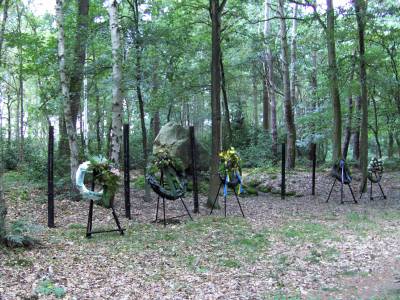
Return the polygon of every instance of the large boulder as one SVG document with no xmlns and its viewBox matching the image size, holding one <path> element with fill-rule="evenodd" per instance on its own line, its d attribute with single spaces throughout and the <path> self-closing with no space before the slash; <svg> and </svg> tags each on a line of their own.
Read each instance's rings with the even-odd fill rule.
<svg viewBox="0 0 400 300">
<path fill-rule="evenodd" d="M 191 172 L 191 161 L 189 133 L 188 129 L 178 124 L 170 122 L 163 126 L 154 141 L 153 148 L 153 153 L 155 153 L 162 147 L 168 149 L 171 156 L 179 158 L 181 160 L 186 171 Z M 197 153 L 196 160 L 197 170 L 203 171 L 207 171 L 209 167 L 210 161 L 210 156 L 205 147 L 200 143 L 196 139 L 196 145 Z"/>
</svg>

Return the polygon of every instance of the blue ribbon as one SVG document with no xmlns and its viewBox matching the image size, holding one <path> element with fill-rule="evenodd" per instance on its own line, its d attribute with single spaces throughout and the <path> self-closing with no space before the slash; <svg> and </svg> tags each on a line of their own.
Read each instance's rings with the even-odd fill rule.
<svg viewBox="0 0 400 300">
<path fill-rule="evenodd" d="M 225 179 L 224 186 L 224 197 L 228 196 L 227 195 L 227 192 L 229 179 L 229 175 L 227 174 Z"/>
<path fill-rule="evenodd" d="M 242 193 L 243 193 L 244 189 L 243 191 L 242 183 L 242 179 L 239 172 L 237 171 L 236 170 L 236 175 L 239 181 L 239 194 Z"/>
</svg>

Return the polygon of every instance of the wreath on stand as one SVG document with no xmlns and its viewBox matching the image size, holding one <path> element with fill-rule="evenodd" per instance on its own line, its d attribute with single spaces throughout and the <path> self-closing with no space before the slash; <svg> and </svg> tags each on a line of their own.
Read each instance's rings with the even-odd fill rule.
<svg viewBox="0 0 400 300">
<path fill-rule="evenodd" d="M 232 147 L 225 151 L 220 152 L 219 156 L 220 158 L 219 172 L 219 176 L 221 181 L 224 186 L 224 196 L 228 195 L 227 194 L 227 188 L 229 187 L 236 190 L 237 187 L 237 194 L 239 194 L 243 191 L 242 186 L 242 170 L 240 165 L 241 159 L 235 149 Z"/>
<path fill-rule="evenodd" d="M 160 148 L 154 155 L 153 159 L 147 170 L 146 180 L 153 190 L 156 193 L 163 198 L 174 200 L 178 199 L 184 196 L 187 188 L 187 182 L 185 178 L 185 173 L 183 167 L 182 161 L 179 159 L 171 156 L 169 152 L 166 148 Z"/>
<path fill-rule="evenodd" d="M 331 176 L 344 184 L 350 184 L 352 180 L 351 173 L 349 168 L 347 164 L 344 159 L 339 159 L 341 160 L 336 161 L 333 166 L 331 172 Z"/>
<path fill-rule="evenodd" d="M 371 182 L 376 183 L 380 182 L 382 178 L 383 172 L 383 164 L 382 160 L 375 157 L 370 160 L 368 167 L 368 178 Z"/>
<path fill-rule="evenodd" d="M 101 200 L 98 204 L 108 208 L 112 207 L 114 198 L 120 182 L 120 172 L 111 161 L 100 155 L 101 156 L 94 156 L 90 158 L 88 167 L 88 171 L 93 173 L 95 183 L 96 183 L 103 187 L 102 195 Z"/>
</svg>

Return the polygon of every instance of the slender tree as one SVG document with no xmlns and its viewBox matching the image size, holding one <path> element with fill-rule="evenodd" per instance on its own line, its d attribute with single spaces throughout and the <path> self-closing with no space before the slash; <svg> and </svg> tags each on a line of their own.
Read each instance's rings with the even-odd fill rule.
<svg viewBox="0 0 400 300">
<path fill-rule="evenodd" d="M 217 193 L 219 185 L 218 166 L 219 168 L 219 154 L 221 147 L 221 134 L 220 130 L 221 122 L 220 94 L 221 90 L 221 70 L 220 66 L 221 50 L 221 18 L 223 10 L 227 0 L 210 0 L 209 10 L 212 26 L 212 33 L 211 31 L 212 41 L 211 74 L 211 108 L 212 130 L 211 161 L 210 186 L 207 205 L 211 206 L 214 198 Z M 217 208 L 220 203 L 216 203 Z"/>
<path fill-rule="evenodd" d="M 296 152 L 296 131 L 292 106 L 292 100 L 290 90 L 290 84 L 289 61 L 289 52 L 287 39 L 286 26 L 285 16 L 284 9 L 285 0 L 279 0 L 279 6 L 278 6 L 280 17 L 280 28 L 281 50 L 281 57 L 283 81 L 284 97 L 284 108 L 285 122 L 287 138 L 286 137 L 287 150 L 286 167 L 292 170 L 295 166 Z"/>
<path fill-rule="evenodd" d="M 3 107 L 4 97 L 0 94 L 0 244 L 5 240 L 6 232 L 6 219 L 7 209 L 4 196 L 3 178 L 4 168 L 4 153 L 3 130 Z M 6 27 L 7 17 L 8 13 L 9 1 L 5 0 L 3 11 L 3 15 L 1 27 L 0 32 L 0 68 L 2 65 L 2 48 L 4 35 Z"/>
<path fill-rule="evenodd" d="M 365 55 L 365 32 L 366 16 L 367 4 L 365 0 L 354 0 L 354 4 L 356 15 L 358 29 L 359 51 L 359 58 L 360 62 L 359 65 L 361 92 L 361 121 L 360 144 L 360 166 L 362 174 L 362 180 L 360 188 L 361 191 L 365 191 L 366 187 L 367 179 L 368 171 L 367 173 L 368 165 L 368 119 L 367 80 L 366 62 Z"/>
<path fill-rule="evenodd" d="M 59 72 L 61 89 L 62 93 L 64 112 L 65 121 L 70 151 L 70 175 L 72 190 L 74 187 L 75 179 L 75 175 L 78 168 L 78 148 L 76 130 L 76 125 L 74 122 L 73 113 L 71 109 L 69 83 L 66 66 L 65 47 L 64 19 L 63 7 L 64 3 L 63 0 L 56 0 L 56 16 L 58 27 L 58 52 Z"/>
<path fill-rule="evenodd" d="M 123 110 L 122 99 L 122 91 L 121 87 L 122 77 L 121 67 L 122 57 L 120 41 L 120 35 L 118 21 L 118 2 L 115 0 L 110 3 L 108 9 L 110 21 L 111 42 L 112 46 L 113 68 L 112 76 L 113 80 L 112 103 L 112 116 L 111 149 L 111 159 L 115 164 L 119 165 L 122 136 L 122 114 Z"/>
</svg>

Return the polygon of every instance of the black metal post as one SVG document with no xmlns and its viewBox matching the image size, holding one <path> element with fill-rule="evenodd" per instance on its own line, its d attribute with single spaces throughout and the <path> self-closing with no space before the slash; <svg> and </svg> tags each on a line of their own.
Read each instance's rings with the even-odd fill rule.
<svg viewBox="0 0 400 300">
<path fill-rule="evenodd" d="M 53 173 L 54 167 L 54 128 L 53 126 L 49 126 L 48 147 L 48 226 L 49 228 L 53 228 L 55 227 L 54 220 L 54 171 Z"/>
<path fill-rule="evenodd" d="M 192 168 L 192 173 L 193 197 L 194 208 L 193 212 L 195 213 L 199 213 L 199 206 L 198 187 L 197 174 L 196 157 L 197 151 L 196 153 L 195 135 L 194 126 L 190 126 L 189 128 L 190 138 L 191 158 Z"/>
<path fill-rule="evenodd" d="M 286 153 L 286 144 L 284 143 L 282 143 L 282 157 L 281 174 L 281 199 L 285 199 L 286 189 L 286 180 L 285 175 L 286 177 L 285 171 Z"/>
<path fill-rule="evenodd" d="M 124 158 L 124 185 L 125 207 L 125 216 L 129 219 L 131 219 L 130 195 L 130 176 L 129 171 L 130 167 L 129 150 L 129 124 L 124 124 L 123 127 L 123 136 Z"/>
<path fill-rule="evenodd" d="M 312 195 L 315 195 L 315 191 L 316 175 L 316 166 L 317 156 L 316 145 L 314 142 L 311 146 L 312 154 Z"/>
</svg>

